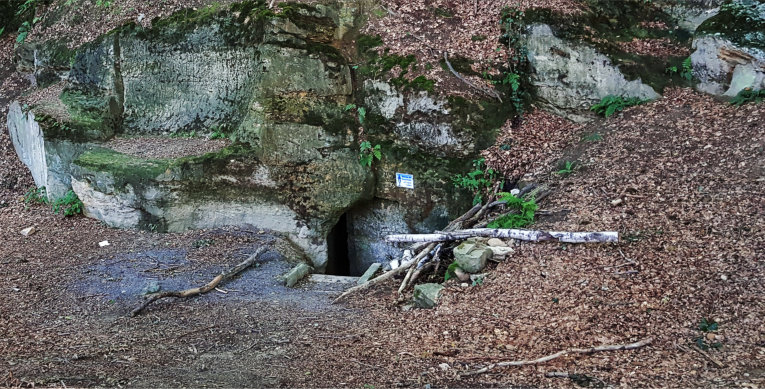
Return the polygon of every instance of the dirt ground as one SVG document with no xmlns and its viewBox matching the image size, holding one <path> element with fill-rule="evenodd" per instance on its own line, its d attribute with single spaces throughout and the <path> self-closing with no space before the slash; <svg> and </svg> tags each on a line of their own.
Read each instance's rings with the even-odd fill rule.
<svg viewBox="0 0 765 389">
<path fill-rule="evenodd" d="M 542 211 L 535 228 L 562 230 L 618 230 L 622 242 L 612 245 L 521 244 L 509 259 L 492 266 L 483 285 L 463 286 L 450 281 L 436 310 L 405 310 L 397 301 L 395 280 L 336 305 L 329 304 L 344 285 L 303 282 L 295 289 L 283 288 L 275 277 L 291 265 L 274 253 L 279 240 L 265 231 L 242 227 L 170 235 L 113 229 L 88 218 L 55 216 L 46 205 L 25 205 L 21 198 L 34 182 L 16 156 L 4 125 L 8 102 L 27 86 L 5 55 L 0 62 L 0 124 L 0 276 L 3 292 L 0 302 L 0 387 L 80 387 L 103 386 L 164 387 L 555 387 L 730 387 L 757 388 L 765 386 L 765 262 L 765 104 L 736 107 L 686 89 L 668 90 L 662 99 L 585 126 L 570 126 L 543 114 L 533 114 L 519 130 L 506 127 L 500 142 L 539 144 L 533 135 L 549 120 L 570 145 L 541 143 L 542 156 L 520 147 L 522 165 L 505 163 L 507 170 L 538 182 L 549 182 L 555 190 L 541 205 Z M 200 285 L 226 267 L 236 264 L 262 244 L 270 249 L 259 264 L 219 290 L 189 301 L 159 301 L 134 319 L 127 316 L 145 289 L 158 282 L 164 289 Z M 498 368 L 471 377 L 460 374 L 500 361 L 536 358 L 569 348 L 634 342 L 648 337 L 654 342 L 636 350 L 565 356 L 540 365 Z M 495 147 L 488 160 L 513 161 L 515 151 Z M 561 161 L 575 162 L 572 174 L 556 174 Z M 11 36 L 0 39 L 2 53 L 11 52 Z M 576 379 L 545 377 L 548 372 L 568 372 Z M 34 225 L 38 232 L 26 238 L 18 231 Z M 700 329 L 700 322 L 716 323 L 717 330 Z M 699 345 L 709 349 L 704 353 L 694 350 Z"/>
</svg>

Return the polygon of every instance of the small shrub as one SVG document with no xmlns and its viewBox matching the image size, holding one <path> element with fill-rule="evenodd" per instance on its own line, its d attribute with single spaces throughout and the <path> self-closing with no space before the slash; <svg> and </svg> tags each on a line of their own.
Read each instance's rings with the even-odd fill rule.
<svg viewBox="0 0 765 389">
<path fill-rule="evenodd" d="M 680 69 L 676 66 L 671 66 L 666 69 L 666 72 L 672 74 L 679 74 L 684 80 L 691 81 L 693 78 L 693 71 L 692 67 L 691 58 L 689 57 L 682 62 Z"/>
<path fill-rule="evenodd" d="M 24 21 L 21 25 L 18 30 L 18 34 L 16 39 L 16 43 L 18 44 L 22 44 L 25 40 L 32 28 L 32 24 L 28 21 Z"/>
<path fill-rule="evenodd" d="M 722 343 L 716 342 L 709 343 L 710 341 L 705 334 L 716 332 L 719 328 L 719 324 L 713 320 L 706 318 L 702 318 L 698 326 L 698 330 L 702 332 L 701 336 L 694 339 L 694 343 L 702 350 L 708 350 L 709 348 L 713 348 L 717 349 L 722 347 Z"/>
<path fill-rule="evenodd" d="M 749 103 L 757 103 L 762 102 L 765 98 L 765 89 L 759 90 L 754 90 L 751 88 L 744 88 L 729 102 L 734 105 L 739 106 Z"/>
<path fill-rule="evenodd" d="M 31 204 L 48 204 L 47 192 L 45 187 L 36 188 L 38 187 L 32 187 L 25 193 L 24 198 L 24 202 L 27 207 Z"/>
<path fill-rule="evenodd" d="M 209 135 L 209 139 L 213 140 L 216 139 L 224 139 L 226 138 L 226 134 L 220 129 L 218 128 L 214 128 L 212 133 Z"/>
<path fill-rule="evenodd" d="M 566 175 L 568 175 L 572 173 L 575 166 L 575 162 L 571 161 L 566 161 L 564 167 L 561 169 L 557 171 L 557 174 L 565 176 Z"/>
<path fill-rule="evenodd" d="M 20 5 L 17 9 L 16 14 L 16 16 L 20 16 L 31 10 L 35 8 L 37 1 L 38 0 L 26 0 L 25 2 Z"/>
<path fill-rule="evenodd" d="M 82 213 L 83 208 L 83 204 L 77 196 L 72 190 L 69 190 L 64 196 L 54 201 L 52 205 L 53 212 L 56 214 L 63 213 L 64 216 L 70 216 Z"/>
<path fill-rule="evenodd" d="M 621 111 L 627 107 L 634 106 L 650 101 L 651 100 L 646 100 L 635 97 L 627 98 L 620 96 L 610 95 L 605 97 L 597 104 L 594 105 L 589 109 L 607 118 L 617 112 Z"/>
<path fill-rule="evenodd" d="M 601 134 L 597 132 L 593 132 L 593 133 L 582 136 L 581 140 L 585 142 L 596 142 L 602 140 L 603 138 Z"/>
<path fill-rule="evenodd" d="M 369 141 L 363 141 L 360 146 L 360 153 L 359 157 L 361 165 L 364 166 L 370 167 L 374 159 L 381 160 L 381 149 L 379 144 L 373 147 Z"/>
<path fill-rule="evenodd" d="M 484 157 L 473 161 L 473 170 L 465 175 L 456 175 L 452 177 L 453 184 L 458 188 L 463 188 L 471 190 L 474 194 L 473 205 L 477 204 L 481 202 L 483 197 L 483 192 L 492 187 L 497 177 L 497 173 L 492 169 L 485 168 L 484 164 L 485 160 Z"/>
<path fill-rule="evenodd" d="M 500 228 L 504 229 L 511 228 L 520 228 L 525 227 L 533 223 L 534 219 L 534 215 L 538 207 L 533 198 L 527 201 L 502 191 L 499 195 L 499 200 L 505 202 L 507 207 L 518 212 L 505 214 L 494 220 L 487 225 L 488 228 Z"/>
</svg>

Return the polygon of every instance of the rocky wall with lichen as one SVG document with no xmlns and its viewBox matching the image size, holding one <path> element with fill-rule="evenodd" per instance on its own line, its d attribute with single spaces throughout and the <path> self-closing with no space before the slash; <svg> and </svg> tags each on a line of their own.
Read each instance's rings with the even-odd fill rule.
<svg viewBox="0 0 765 389">
<path fill-rule="evenodd" d="M 716 95 L 734 96 L 745 88 L 765 89 L 765 1 L 757 0 L 728 0 L 723 3 L 717 13 L 703 22 L 698 28 L 693 43 L 694 52 L 691 56 L 694 77 L 699 81 L 697 88 L 704 92 Z"/>
<path fill-rule="evenodd" d="M 383 57 L 375 75 L 352 69 L 348 62 L 356 57 L 353 48 L 363 2 L 329 2 L 311 5 L 285 4 L 278 15 L 267 9 L 263 1 L 250 1 L 226 7 L 215 6 L 182 12 L 154 21 L 149 29 L 129 23 L 74 50 L 63 50 L 60 42 L 29 43 L 18 48 L 19 69 L 63 86 L 60 96 L 42 100 L 8 117 L 18 124 L 14 142 L 40 146 L 40 158 L 23 160 L 41 178 L 37 184 L 54 188 L 49 194 L 56 198 L 71 188 L 83 201 L 86 214 L 115 227 L 167 231 L 247 224 L 283 232 L 305 252 L 319 271 L 328 261 L 327 236 L 344 213 L 349 227 L 349 251 L 365 260 L 355 264 L 357 273 L 369 261 L 386 259 L 383 251 L 392 253 L 398 249 L 371 247 L 365 243 L 383 239 L 372 215 L 386 214 L 381 220 L 399 220 L 400 232 L 424 231 L 439 228 L 469 205 L 470 196 L 455 189 L 450 177 L 466 170 L 481 148 L 487 147 L 510 112 L 498 102 L 438 97 L 430 80 L 392 77 L 385 73 L 402 64 L 399 58 Z M 114 137 L 171 136 L 223 134 L 234 142 L 216 153 L 170 159 L 142 158 L 110 150 L 105 142 Z M 364 139 L 382 147 L 382 159 L 367 167 L 359 163 L 359 145 Z M 374 101 L 381 98 L 374 86 L 402 96 L 402 103 L 387 111 Z M 415 189 L 396 187 L 395 176 L 398 171 L 415 175 Z M 347 109 L 349 103 L 369 110 L 361 133 L 357 113 Z M 21 146 L 20 156 L 34 150 Z M 37 125 L 39 132 L 25 131 Z"/>
</svg>

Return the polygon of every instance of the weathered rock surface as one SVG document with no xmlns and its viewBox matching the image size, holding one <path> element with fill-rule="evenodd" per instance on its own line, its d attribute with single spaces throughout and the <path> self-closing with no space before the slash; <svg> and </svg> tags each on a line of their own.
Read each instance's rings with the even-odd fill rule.
<svg viewBox="0 0 765 389">
<path fill-rule="evenodd" d="M 694 77 L 698 79 L 697 90 L 716 95 L 734 96 L 744 88 L 765 89 L 765 2 L 742 0 L 728 1 L 720 8 L 720 12 L 700 25 L 693 43 L 694 51 L 691 56 Z"/>
<path fill-rule="evenodd" d="M 654 99 L 659 97 L 658 93 L 639 79 L 629 81 L 607 56 L 586 44 L 570 42 L 556 37 L 549 25 L 543 24 L 533 24 L 528 27 L 524 40 L 528 50 L 528 58 L 532 71 L 532 81 L 540 101 L 550 111 L 576 121 L 588 120 L 590 116 L 587 113 L 590 107 L 607 95 L 616 95 L 626 97 L 637 97 L 643 99 Z"/>
<path fill-rule="evenodd" d="M 469 273 L 478 273 L 486 266 L 488 259 L 492 257 L 494 253 L 491 248 L 482 243 L 474 242 L 464 242 L 453 249 L 455 261 L 462 270 Z"/>
<path fill-rule="evenodd" d="M 401 255 L 398 249 L 380 243 L 382 225 L 390 226 L 390 232 L 422 232 L 440 228 L 467 205 L 465 194 L 454 189 L 449 177 L 465 171 L 480 149 L 493 143 L 494 132 L 506 119 L 500 108 L 462 99 L 437 100 L 424 91 L 359 79 L 356 87 L 345 55 L 338 50 L 351 40 L 345 35 L 358 29 L 358 2 L 289 5 L 282 15 L 273 15 L 252 1 L 226 8 L 217 6 L 175 14 L 153 22 L 151 29 L 127 24 L 73 51 L 64 50 L 59 42 L 30 43 L 18 49 L 19 69 L 53 81 L 66 80 L 59 98 L 41 101 L 25 112 L 17 104 L 8 116 L 12 139 L 22 160 L 32 169 L 37 186 L 45 186 L 53 199 L 73 189 L 84 203 L 84 213 L 115 227 L 170 231 L 247 224 L 282 232 L 306 253 L 317 271 L 324 271 L 328 258 L 328 235 L 344 213 L 348 222 L 348 252 L 357 257 L 353 273 L 362 273 L 370 264 Z M 105 142 L 116 135 L 163 136 L 193 133 L 200 135 L 222 132 L 235 142 L 217 153 L 168 159 L 141 158 L 110 150 Z M 370 168 L 358 163 L 357 117 L 342 108 L 351 102 L 369 104 L 369 140 L 383 147 L 383 159 Z M 399 172 L 415 174 L 415 190 L 395 187 L 395 174 Z M 378 92 L 383 96 L 375 104 L 373 95 Z"/>
<path fill-rule="evenodd" d="M 431 283 L 427 283 L 423 284 L 419 284 L 414 287 L 413 299 L 416 307 L 426 309 L 430 309 L 436 306 L 441 292 L 444 288 L 441 284 Z"/>
</svg>

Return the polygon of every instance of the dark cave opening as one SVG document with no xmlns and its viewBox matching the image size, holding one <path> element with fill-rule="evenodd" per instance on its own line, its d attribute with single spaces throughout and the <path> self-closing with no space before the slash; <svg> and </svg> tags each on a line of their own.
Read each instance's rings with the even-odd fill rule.
<svg viewBox="0 0 765 389">
<path fill-rule="evenodd" d="M 344 213 L 330 232 L 327 238 L 327 260 L 326 274 L 330 275 L 345 276 L 354 276 L 358 274 L 351 274 L 351 262 L 349 256 L 348 218 L 346 213 Z"/>
</svg>

